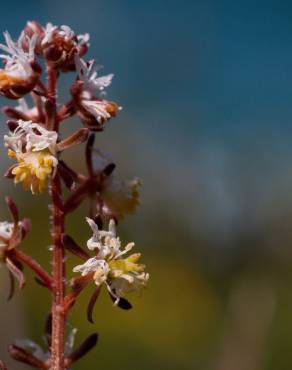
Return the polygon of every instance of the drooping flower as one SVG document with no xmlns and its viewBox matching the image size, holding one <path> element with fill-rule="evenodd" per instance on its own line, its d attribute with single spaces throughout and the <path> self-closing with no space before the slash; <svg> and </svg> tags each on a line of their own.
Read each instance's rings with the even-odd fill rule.
<svg viewBox="0 0 292 370">
<path fill-rule="evenodd" d="M 89 62 L 88 64 L 77 55 L 75 55 L 75 62 L 79 80 L 75 83 L 71 89 L 71 93 L 77 108 L 77 111 L 83 123 L 89 128 L 94 131 L 98 131 L 102 130 L 104 125 L 111 117 L 115 117 L 117 113 L 121 108 L 114 102 L 106 100 L 96 96 L 97 95 L 105 94 L 104 89 L 110 85 L 114 74 L 98 77 L 97 75 L 97 71 L 93 69 L 93 61 Z"/>
<path fill-rule="evenodd" d="M 30 190 L 34 193 L 42 192 L 45 189 L 48 177 L 53 175 L 58 162 L 56 155 L 57 153 L 57 140 L 58 134 L 54 131 L 49 131 L 40 125 L 31 121 L 25 121 L 19 120 L 17 128 L 8 135 L 4 135 L 5 146 L 9 148 L 8 153 L 9 157 L 16 159 L 18 163 L 12 168 L 11 173 L 14 178 L 15 183 L 22 182 L 25 190 Z"/>
<path fill-rule="evenodd" d="M 13 41 L 9 33 L 5 31 L 4 36 L 7 45 L 0 44 L 0 49 L 8 54 L 1 54 L 0 56 L 4 61 L 5 65 L 4 69 L 0 69 L 0 94 L 12 99 L 18 99 L 32 90 L 38 81 L 41 73 L 41 68 L 37 63 L 35 59 L 35 51 L 36 37 L 35 35 L 30 38 L 23 34 L 20 37 L 17 42 Z M 24 50 L 23 46 L 22 46 L 24 38 L 28 46 L 27 50 Z"/>
<path fill-rule="evenodd" d="M 93 280 L 98 287 L 105 284 L 111 296 L 115 298 L 116 302 L 127 294 L 145 287 L 149 278 L 149 274 L 145 272 L 145 265 L 138 263 L 140 257 L 140 253 L 134 253 L 125 258 L 124 255 L 128 253 L 134 247 L 134 243 L 129 243 L 122 249 L 120 240 L 116 233 L 116 226 L 114 220 L 110 220 L 108 231 L 103 230 L 99 230 L 94 220 L 87 218 L 88 223 L 92 229 L 93 235 L 87 242 L 88 249 L 97 251 L 96 256 L 89 259 L 83 264 L 75 267 L 72 271 L 81 273 L 82 277 L 92 273 Z"/>
</svg>

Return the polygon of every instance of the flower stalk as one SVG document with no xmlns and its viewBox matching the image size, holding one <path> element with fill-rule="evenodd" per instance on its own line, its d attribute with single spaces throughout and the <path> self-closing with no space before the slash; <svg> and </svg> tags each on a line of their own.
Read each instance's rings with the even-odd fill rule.
<svg viewBox="0 0 292 370">
<path fill-rule="evenodd" d="M 58 173 L 51 182 L 52 206 L 52 222 L 53 252 L 52 274 L 54 283 L 53 288 L 52 317 L 52 335 L 51 354 L 52 368 L 55 370 L 64 370 L 64 354 L 65 332 L 65 315 L 63 307 L 65 292 L 65 272 L 64 249 L 62 242 L 62 235 L 64 231 L 64 215 L 59 206 L 59 201 L 61 198 L 61 192 L 60 179 Z"/>
<path fill-rule="evenodd" d="M 98 333 L 90 334 L 77 348 L 73 349 L 76 327 L 66 338 L 67 317 L 82 291 L 91 285 L 92 293 L 86 310 L 88 321 L 93 323 L 93 311 L 102 287 L 106 288 L 115 306 L 125 309 L 133 307 L 126 298 L 129 293 L 139 290 L 145 286 L 149 278 L 144 265 L 139 262 L 140 252 L 124 256 L 134 247 L 134 243 L 129 243 L 123 248 L 117 233 L 117 224 L 125 215 L 134 213 L 139 202 L 140 180 L 122 181 L 117 179 L 114 173 L 116 165 L 94 147 L 95 134 L 103 131 L 111 118 L 115 117 L 121 106 L 105 99 L 105 88 L 111 84 L 113 75 L 99 76 L 92 60 L 87 61 L 83 58 L 89 47 L 89 34 L 76 35 L 72 29 L 65 25 L 58 27 L 49 23 L 44 27 L 30 20 L 15 43 L 7 31 L 4 35 L 7 45 L 0 45 L 0 49 L 8 54 L 0 56 L 5 62 L 4 68 L 0 70 L 0 94 L 9 99 L 18 100 L 18 106 L 4 106 L 3 112 L 8 117 L 7 124 L 9 133 L 3 137 L 9 157 L 16 162 L 4 173 L 7 178 L 23 185 L 24 190 L 36 195 L 48 189 L 51 198 L 50 213 L 52 247 L 51 262 L 52 268 L 51 275 L 32 257 L 19 248 L 30 230 L 30 220 L 20 219 L 18 208 L 9 196 L 6 201 L 13 222 L 0 222 L 0 261 L 6 265 L 11 282 L 9 298 L 13 296 L 15 278 L 21 290 L 25 285 L 25 268 L 31 269 L 40 285 L 48 289 L 52 298 L 51 311 L 45 326 L 46 350 L 30 340 L 17 341 L 9 346 L 9 353 L 15 359 L 38 369 L 64 370 L 80 359 L 97 344 Z M 84 200 L 89 200 L 89 210 L 86 218 L 93 235 L 86 243 L 88 252 L 65 232 L 65 217 L 76 210 Z M 88 174 L 79 173 L 61 158 L 63 151 L 85 143 L 84 158 Z M 70 89 L 72 100 L 61 106 L 58 101 L 58 75 L 67 72 L 75 72 L 76 78 Z M 60 123 L 75 115 L 78 116 L 84 126 L 63 139 L 60 134 Z M 66 279 L 66 260 L 69 255 L 82 260 L 83 264 L 74 266 L 73 272 L 81 275 Z M 38 59 L 43 57 L 46 68 L 45 82 L 40 78 L 44 76 Z M 24 97 L 30 93 L 34 105 L 30 108 Z M 70 193 L 65 196 L 64 188 Z M 108 225 L 105 231 L 102 225 Z"/>
</svg>

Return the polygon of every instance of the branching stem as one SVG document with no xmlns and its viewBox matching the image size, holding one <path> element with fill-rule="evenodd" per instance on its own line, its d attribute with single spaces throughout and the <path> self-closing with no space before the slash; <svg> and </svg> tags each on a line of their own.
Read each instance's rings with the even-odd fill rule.
<svg viewBox="0 0 292 370">
<path fill-rule="evenodd" d="M 50 289 L 52 289 L 53 282 L 52 281 L 52 277 L 42 268 L 38 262 L 37 262 L 31 257 L 26 254 L 20 250 L 16 248 L 12 250 L 13 255 L 15 256 L 17 260 L 23 263 L 28 266 L 31 270 L 33 270 L 45 285 Z"/>
</svg>

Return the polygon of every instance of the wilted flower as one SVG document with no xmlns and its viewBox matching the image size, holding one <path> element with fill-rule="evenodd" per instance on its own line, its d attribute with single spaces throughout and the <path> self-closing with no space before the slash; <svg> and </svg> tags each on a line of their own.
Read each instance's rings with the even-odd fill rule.
<svg viewBox="0 0 292 370">
<path fill-rule="evenodd" d="M 119 219 L 123 218 L 124 214 L 130 214 L 134 213 L 137 207 L 140 203 L 140 198 L 139 189 L 141 185 L 141 181 L 139 179 L 135 178 L 129 181 L 124 181 L 117 179 L 113 174 L 104 181 L 100 195 L 102 199 L 102 212 L 105 214 L 109 214 Z"/>
<path fill-rule="evenodd" d="M 10 136 L 6 135 L 4 137 L 5 145 L 9 148 L 8 153 L 9 157 L 17 159 L 18 164 L 12 167 L 11 174 L 14 178 L 15 183 L 22 182 L 25 190 L 31 189 L 32 193 L 37 193 L 43 191 L 46 186 L 47 178 L 53 174 L 58 162 L 56 155 L 57 147 L 57 132 L 47 130 L 39 124 L 28 121 L 23 121 L 19 120 L 17 128 L 12 132 L 10 132 Z"/>
<path fill-rule="evenodd" d="M 114 220 L 109 221 L 109 231 L 99 230 L 94 220 L 87 218 L 87 221 L 93 232 L 93 236 L 87 241 L 87 247 L 91 250 L 97 250 L 96 256 L 87 260 L 84 264 L 76 266 L 73 270 L 75 272 L 80 272 L 83 277 L 91 273 L 97 286 L 106 285 L 110 294 L 115 297 L 117 303 L 121 297 L 123 297 L 128 293 L 138 290 L 146 285 L 149 278 L 149 274 L 145 272 L 145 265 L 137 263 L 141 257 L 140 253 L 135 253 L 125 258 L 122 257 L 134 247 L 134 243 L 127 244 L 123 250 L 121 247 L 121 241 L 116 235 L 116 228 Z"/>
<path fill-rule="evenodd" d="M 11 99 L 18 99 L 32 90 L 38 82 L 40 76 L 41 70 L 40 66 L 35 62 L 35 52 L 34 52 L 36 41 L 36 37 L 35 35 L 30 38 L 22 34 L 17 43 L 13 42 L 9 33 L 5 31 L 4 36 L 7 45 L 0 44 L 0 49 L 7 53 L 0 56 L 4 61 L 5 67 L 0 70 L 0 93 Z M 22 42 L 24 38 L 28 46 L 26 51 L 23 49 Z"/>
<path fill-rule="evenodd" d="M 94 150 L 94 136 L 92 133 L 86 145 L 86 160 L 88 172 L 88 176 L 79 176 L 71 170 L 68 173 L 68 168 L 63 168 L 63 164 L 59 163 L 62 170 L 61 174 L 64 181 L 70 187 L 78 182 L 80 185 L 68 199 L 64 206 L 65 210 L 71 212 L 81 203 L 84 198 L 88 197 L 90 201 L 90 214 L 92 218 L 98 215 L 103 219 L 113 219 L 117 220 L 122 219 L 125 215 L 135 213 L 137 207 L 140 203 L 140 193 L 141 181 L 137 178 L 130 180 L 122 180 L 118 178 L 114 172 L 115 164 L 111 162 L 107 155 L 100 150 Z"/>
<path fill-rule="evenodd" d="M 96 94 L 104 93 L 104 89 L 110 85 L 114 74 L 98 77 L 97 75 L 97 71 L 93 69 L 93 62 L 89 62 L 88 64 L 77 55 L 75 55 L 75 62 L 79 80 L 72 86 L 71 92 L 74 100 L 77 107 L 77 111 L 83 123 L 89 128 L 94 131 L 99 131 L 103 129 L 103 125 L 112 117 L 116 116 L 119 109 L 122 109 L 116 103 L 96 97 Z"/>
</svg>

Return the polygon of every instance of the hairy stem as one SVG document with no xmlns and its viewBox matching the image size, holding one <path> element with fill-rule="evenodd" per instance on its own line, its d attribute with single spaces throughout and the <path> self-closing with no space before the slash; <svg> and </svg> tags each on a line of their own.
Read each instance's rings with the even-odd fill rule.
<svg viewBox="0 0 292 370">
<path fill-rule="evenodd" d="M 56 199 L 61 196 L 61 188 L 59 175 L 57 174 L 52 180 L 51 187 L 51 191 L 53 203 L 52 208 L 52 226 L 53 248 L 53 269 L 52 273 L 53 277 L 53 293 L 52 316 L 52 335 L 51 358 L 51 366 L 52 370 L 64 370 L 64 364 L 65 320 L 66 320 L 63 308 L 63 305 L 65 293 L 65 274 L 64 253 L 64 249 L 62 243 L 62 234 L 64 231 L 64 215 L 62 211 L 59 207 L 59 201 Z"/>
<path fill-rule="evenodd" d="M 52 310 L 52 331 L 51 354 L 51 370 L 64 370 L 64 354 L 65 332 L 65 323 L 66 319 L 63 308 L 63 304 L 65 293 L 65 273 L 64 250 L 62 242 L 62 235 L 64 231 L 64 214 L 62 208 L 62 196 L 60 179 L 58 171 L 51 180 L 50 192 L 52 199 L 51 213 L 52 229 L 53 252 L 52 263 L 52 267 L 53 287 L 52 291 L 53 295 Z M 56 91 L 57 79 L 56 70 L 48 65 L 47 71 L 48 75 L 48 90 L 49 98 L 52 104 L 50 109 L 54 111 L 50 113 L 54 118 L 53 129 L 58 132 L 58 125 L 56 107 Z"/>
</svg>

